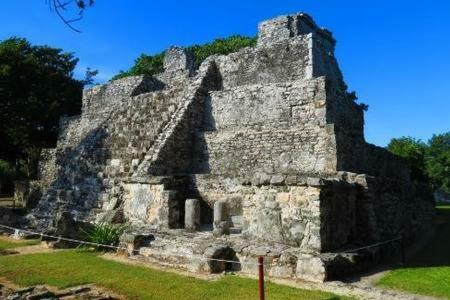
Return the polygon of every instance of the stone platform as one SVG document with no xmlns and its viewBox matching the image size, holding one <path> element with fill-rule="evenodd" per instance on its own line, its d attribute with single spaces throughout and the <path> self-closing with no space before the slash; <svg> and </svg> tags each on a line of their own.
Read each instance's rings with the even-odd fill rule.
<svg viewBox="0 0 450 300">
<path fill-rule="evenodd" d="M 281 278 L 300 279 L 309 281 L 320 282 L 328 280 L 341 279 L 345 276 L 363 269 L 376 262 L 380 255 L 377 249 L 346 253 L 323 253 L 317 254 L 303 252 L 299 248 L 279 243 L 270 243 L 245 238 L 242 234 L 235 234 L 216 236 L 212 231 L 194 232 L 178 229 L 180 230 L 153 231 L 125 234 L 122 238 L 121 246 L 128 248 L 128 254 L 134 259 L 141 260 L 172 268 L 175 268 L 197 273 L 218 273 L 231 271 L 252 275 L 258 275 L 257 258 L 263 256 L 266 276 Z"/>
</svg>

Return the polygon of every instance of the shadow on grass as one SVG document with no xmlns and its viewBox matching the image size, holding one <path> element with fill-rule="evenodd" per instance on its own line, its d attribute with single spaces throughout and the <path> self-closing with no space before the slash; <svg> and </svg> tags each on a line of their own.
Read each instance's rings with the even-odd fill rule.
<svg viewBox="0 0 450 300">
<path fill-rule="evenodd" d="M 436 208 L 436 219 L 437 227 L 432 238 L 428 244 L 413 256 L 408 258 L 407 264 L 403 268 L 437 267 L 450 266 L 450 203 L 445 205 L 438 205 Z"/>
<path fill-rule="evenodd" d="M 399 290 L 417 294 L 440 297 L 450 298 L 450 238 L 450 205 L 437 205 L 436 218 L 436 228 L 426 245 L 413 255 L 409 257 L 406 265 L 401 267 L 396 268 L 381 278 L 376 285 L 386 288 Z"/>
<path fill-rule="evenodd" d="M 436 205 L 435 229 L 434 232 L 430 232 L 429 236 L 424 238 L 429 241 L 423 241 L 425 245 L 419 245 L 418 249 L 410 251 L 407 248 L 406 262 L 403 266 L 401 263 L 401 252 L 392 253 L 392 261 L 371 267 L 369 270 L 361 272 L 345 278 L 341 279 L 343 282 L 350 283 L 358 282 L 364 277 L 369 277 L 387 271 L 399 271 L 418 270 L 420 269 L 425 270 L 437 267 L 450 267 L 450 204 Z"/>
</svg>

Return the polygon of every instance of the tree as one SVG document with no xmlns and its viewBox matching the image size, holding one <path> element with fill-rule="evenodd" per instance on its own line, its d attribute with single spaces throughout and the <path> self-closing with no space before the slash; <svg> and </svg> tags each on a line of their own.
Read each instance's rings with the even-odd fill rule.
<svg viewBox="0 0 450 300">
<path fill-rule="evenodd" d="M 2 145 L 0 149 L 0 158 L 13 162 L 17 169 L 22 168 L 32 177 L 35 172 L 35 163 L 41 148 L 54 146 L 56 141 L 59 119 L 63 115 L 74 115 L 80 113 L 83 82 L 73 78 L 73 71 L 78 61 L 72 54 L 64 52 L 60 49 L 43 46 L 33 46 L 25 39 L 13 37 L 0 42 L 0 138 Z"/>
<path fill-rule="evenodd" d="M 85 72 L 85 77 L 82 81 L 82 82 L 84 86 L 89 86 L 94 84 L 94 77 L 98 74 L 98 70 L 93 70 L 89 67 L 88 66 Z"/>
<path fill-rule="evenodd" d="M 413 178 L 419 180 L 423 181 L 427 179 L 425 168 L 425 154 L 427 145 L 420 140 L 415 139 L 411 137 L 403 137 L 399 138 L 393 138 L 388 145 L 387 148 L 389 151 L 404 158 L 408 163 L 411 169 Z"/>
<path fill-rule="evenodd" d="M 400 156 L 407 160 L 412 170 L 412 174 L 413 178 L 423 181 L 427 181 L 431 183 L 434 189 L 438 190 L 439 189 L 447 193 L 450 193 L 450 132 L 433 135 L 433 137 L 426 143 L 410 137 L 403 137 L 395 139 L 392 139 L 387 148 L 391 152 Z"/>
<path fill-rule="evenodd" d="M 431 182 L 436 189 L 440 189 L 447 193 L 450 193 L 450 132 L 441 134 L 435 135 L 429 140 L 427 149 L 425 157 L 426 163 L 426 172 L 429 177 Z"/>
</svg>

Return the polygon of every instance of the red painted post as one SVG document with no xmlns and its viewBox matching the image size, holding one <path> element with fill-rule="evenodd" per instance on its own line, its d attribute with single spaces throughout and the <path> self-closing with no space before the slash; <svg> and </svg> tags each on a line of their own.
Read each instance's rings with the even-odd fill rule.
<svg viewBox="0 0 450 300">
<path fill-rule="evenodd" d="M 264 286 L 264 259 L 261 255 L 259 258 L 258 256 L 258 262 L 259 280 L 259 300 L 263 300 L 265 299 Z"/>
</svg>

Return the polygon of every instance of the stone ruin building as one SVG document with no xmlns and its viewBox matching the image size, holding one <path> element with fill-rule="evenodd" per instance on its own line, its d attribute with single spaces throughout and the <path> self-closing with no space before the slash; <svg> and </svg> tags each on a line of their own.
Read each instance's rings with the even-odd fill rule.
<svg viewBox="0 0 450 300">
<path fill-rule="evenodd" d="M 375 248 L 361 252 L 346 250 L 402 236 L 411 241 L 430 224 L 433 208 L 432 198 L 426 187 L 411 180 L 409 170 L 405 163 L 384 149 L 364 142 L 364 108 L 354 101 L 354 94 L 348 92 L 334 55 L 335 40 L 330 32 L 321 28 L 306 14 L 294 14 L 265 21 L 259 24 L 257 45 L 228 55 L 211 55 L 196 69 L 191 55 L 181 48 L 173 47 L 165 52 L 164 73 L 153 76 L 137 76 L 120 79 L 84 91 L 81 115 L 62 119 L 57 148 L 43 150 L 39 180 L 31 183 L 35 193 L 38 188 L 42 196 L 29 216 L 30 226 L 50 231 L 59 215 L 69 214 L 76 222 L 109 222 L 129 224 L 129 232 L 122 237 L 122 242 L 143 258 L 197 272 L 214 272 L 229 269 L 250 273 L 256 272 L 256 256 L 266 256 L 267 271 L 270 276 L 316 280 L 326 280 L 357 269 L 369 259 L 375 259 L 385 248 Z M 203 261 L 200 257 L 222 258 L 238 261 L 243 265 Z M 394 243 L 388 249 L 393 256 L 397 247 Z"/>
</svg>

